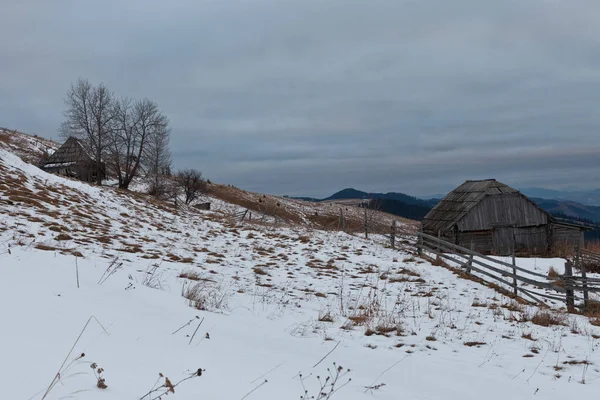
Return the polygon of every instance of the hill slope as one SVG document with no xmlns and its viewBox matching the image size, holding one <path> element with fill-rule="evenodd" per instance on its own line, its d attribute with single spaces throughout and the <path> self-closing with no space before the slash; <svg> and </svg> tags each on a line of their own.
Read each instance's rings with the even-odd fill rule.
<svg viewBox="0 0 600 400">
<path fill-rule="evenodd" d="M 543 209 L 553 214 L 561 214 L 568 217 L 584 219 L 600 223 L 600 207 L 588 206 L 578 203 L 572 201 L 550 200 L 535 198 L 533 200 Z"/>
<path fill-rule="evenodd" d="M 548 200 L 558 200 L 574 202 L 589 206 L 600 206 L 600 189 L 585 191 L 561 191 L 538 188 L 525 188 L 520 191 L 528 196 Z"/>
<path fill-rule="evenodd" d="M 350 188 L 342 190 L 321 201 L 327 201 L 349 199 L 377 199 L 392 200 L 404 203 L 410 205 L 414 205 L 426 207 L 431 205 L 430 202 L 411 196 L 401 193 L 387 192 L 389 193 L 369 193 Z"/>
<path fill-rule="evenodd" d="M 58 144 L 50 140 L 38 136 L 34 136 L 19 132 L 15 130 L 11 130 L 4 128 L 0 128 L 0 148 L 10 151 L 18 156 L 25 161 L 34 165 L 39 165 L 47 157 L 55 151 L 59 146 Z"/>
<path fill-rule="evenodd" d="M 174 388 L 173 399 L 284 399 L 315 395 L 321 390 L 317 377 L 343 366 L 333 399 L 398 399 L 399 393 L 410 399 L 447 398 L 480 399 L 483 392 L 492 400 L 540 395 L 545 399 L 593 396 L 600 381 L 597 357 L 600 329 L 583 316 L 565 316 L 564 325 L 544 327 L 530 322 L 538 307 L 521 305 L 476 282 L 460 279 L 452 272 L 414 258 L 409 248 L 402 251 L 385 248 L 375 234 L 372 241 L 339 232 L 316 231 L 307 224 L 277 221 L 238 221 L 230 213 L 243 207 L 215 199 L 216 211 L 200 211 L 173 207 L 139 195 L 89 185 L 49 175 L 0 148 L 0 234 L 0 302 L 3 306 L 3 335 L 0 344 L 0 376 L 11 385 L 4 386 L 4 397 L 41 399 L 54 377 L 61 374 L 45 399 L 137 399 L 164 382 L 163 392 L 171 387 L 158 374 L 164 374 L 173 383 L 190 378 Z M 536 267 L 547 268 L 549 261 L 560 269 L 561 260 L 538 261 Z M 97 368 L 107 388 L 98 388 Z M 194 377 L 199 368 L 205 369 L 200 377 Z"/>
</svg>

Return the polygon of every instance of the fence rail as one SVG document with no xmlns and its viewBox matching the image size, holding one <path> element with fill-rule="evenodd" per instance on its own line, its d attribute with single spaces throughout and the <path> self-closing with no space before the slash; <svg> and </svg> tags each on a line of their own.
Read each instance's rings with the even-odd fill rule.
<svg viewBox="0 0 600 400">
<path fill-rule="evenodd" d="M 600 279 L 587 277 L 584 261 L 584 253 L 588 258 L 590 252 L 582 250 L 580 255 L 573 261 L 566 261 L 564 275 L 556 277 L 551 277 L 516 265 L 516 258 L 513 251 L 512 263 L 505 262 L 476 252 L 449 242 L 440 238 L 419 232 L 417 236 L 417 248 L 420 255 L 426 252 L 434 254 L 441 259 L 457 264 L 459 268 L 468 274 L 476 273 L 481 278 L 492 283 L 503 285 L 507 290 L 511 290 L 514 295 L 543 304 L 542 299 L 547 299 L 565 302 L 570 311 L 574 310 L 577 300 L 584 301 L 580 306 L 589 307 L 589 293 L 600 293 Z M 581 276 L 574 275 L 573 270 L 574 265 L 581 271 Z"/>
<path fill-rule="evenodd" d="M 581 264 L 587 271 L 600 272 L 600 254 L 586 249 L 581 249 L 579 256 Z"/>
</svg>

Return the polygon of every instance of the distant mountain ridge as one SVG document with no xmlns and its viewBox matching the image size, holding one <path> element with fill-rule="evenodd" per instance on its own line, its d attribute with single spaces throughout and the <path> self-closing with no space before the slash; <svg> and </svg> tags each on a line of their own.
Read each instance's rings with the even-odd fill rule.
<svg viewBox="0 0 600 400">
<path fill-rule="evenodd" d="M 370 193 L 351 188 L 345 188 L 324 199 L 317 199 L 306 197 L 294 197 L 298 199 L 309 201 L 330 201 L 356 199 L 371 200 L 374 206 L 383 211 L 414 220 L 421 220 L 442 198 L 422 199 L 402 193 L 389 192 L 385 193 Z M 550 199 L 542 197 L 528 196 L 542 208 L 551 214 L 573 219 L 573 221 L 583 220 L 600 225 L 600 206 L 589 205 L 570 200 Z M 525 190 L 545 196 L 549 196 L 567 193 L 547 189 L 531 188 Z M 600 190 L 585 192 L 592 195 L 597 191 L 600 197 Z M 568 192 L 581 194 L 582 192 Z M 528 192 L 523 192 L 526 196 Z"/>
<path fill-rule="evenodd" d="M 347 199 L 369 199 L 392 200 L 401 202 L 406 204 L 427 207 L 433 207 L 439 200 L 425 200 L 402 193 L 393 192 L 383 193 L 372 193 L 360 191 L 352 188 L 346 188 L 334 194 L 327 198 L 320 200 L 323 201 L 327 201 Z"/>
<path fill-rule="evenodd" d="M 369 200 L 371 206 L 388 213 L 401 216 L 413 220 L 422 220 L 423 218 L 439 200 L 425 200 L 402 193 L 389 192 L 387 193 L 370 193 L 351 188 L 346 188 L 324 199 L 317 199 L 309 197 L 291 197 L 295 199 L 314 202 L 338 201 L 359 199 L 360 200 Z"/>
<path fill-rule="evenodd" d="M 550 199 L 530 198 L 535 202 L 543 209 L 554 215 L 563 215 L 567 217 L 572 218 L 591 221 L 596 223 L 600 223 L 600 206 L 592 206 L 586 205 L 572 201 L 566 201 Z"/>
<path fill-rule="evenodd" d="M 600 207 L 600 189 L 585 191 L 563 191 L 533 187 L 531 188 L 525 188 L 519 189 L 523 194 L 529 197 L 550 200 L 559 200 L 575 202 L 587 206 L 593 206 Z"/>
</svg>

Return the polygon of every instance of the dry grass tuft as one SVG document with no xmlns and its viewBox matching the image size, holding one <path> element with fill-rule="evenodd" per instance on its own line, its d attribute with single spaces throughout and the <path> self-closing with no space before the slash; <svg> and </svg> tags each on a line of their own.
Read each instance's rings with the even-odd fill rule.
<svg viewBox="0 0 600 400">
<path fill-rule="evenodd" d="M 212 311 L 219 311 L 226 310 L 228 306 L 228 298 L 227 291 L 221 285 L 210 283 L 206 281 L 199 281 L 196 283 L 185 287 L 183 291 L 183 297 L 189 300 L 189 305 L 199 310 Z"/>
<path fill-rule="evenodd" d="M 479 347 L 487 344 L 485 342 L 473 341 L 469 341 L 462 343 L 466 346 L 471 347 Z"/>
<path fill-rule="evenodd" d="M 254 267 L 253 270 L 255 274 L 260 275 L 268 275 L 268 274 L 265 270 L 260 267 Z"/>
<path fill-rule="evenodd" d="M 356 315 L 348 317 L 348 320 L 352 321 L 354 324 L 360 326 L 360 325 L 364 325 L 368 322 L 369 318 L 370 317 L 366 314 L 358 314 L 360 315 Z"/>
<path fill-rule="evenodd" d="M 533 338 L 532 333 L 526 333 L 528 334 L 523 333 L 522 336 L 522 338 L 528 340 L 533 341 L 537 341 L 537 339 Z"/>
<path fill-rule="evenodd" d="M 561 275 L 559 273 L 555 268 L 551 266 L 548 272 L 548 279 L 553 280 L 560 279 L 561 277 Z"/>
<path fill-rule="evenodd" d="M 593 365 L 593 363 L 587 360 L 571 360 L 569 361 L 564 361 L 563 364 L 570 365 Z"/>
<path fill-rule="evenodd" d="M 300 241 L 302 243 L 306 244 L 310 242 L 310 237 L 306 235 L 305 235 L 298 237 L 298 241 Z"/>
<path fill-rule="evenodd" d="M 551 326 L 562 325 L 560 326 L 566 325 L 567 316 L 564 314 L 552 312 L 545 310 L 538 310 L 531 318 L 531 322 L 537 325 L 547 327 Z"/>
<path fill-rule="evenodd" d="M 329 311 L 325 311 L 327 312 L 320 313 L 318 319 L 318 321 L 323 322 L 333 323 L 334 322 L 334 318 L 333 314 Z"/>
<path fill-rule="evenodd" d="M 600 318 L 600 301 L 589 300 L 587 309 L 585 310 L 585 314 L 586 316 L 591 317 Z"/>
<path fill-rule="evenodd" d="M 472 303 L 471 306 L 474 307 L 488 307 L 488 303 L 480 301 L 479 299 L 475 298 Z"/>
<path fill-rule="evenodd" d="M 37 249 L 48 251 L 52 251 L 59 250 L 55 247 L 49 246 L 41 243 L 37 243 L 35 247 Z"/>
<path fill-rule="evenodd" d="M 196 271 L 191 270 L 187 270 L 182 272 L 178 275 L 179 278 L 188 279 L 194 281 L 207 280 L 204 278 L 202 278 L 200 274 Z"/>
</svg>

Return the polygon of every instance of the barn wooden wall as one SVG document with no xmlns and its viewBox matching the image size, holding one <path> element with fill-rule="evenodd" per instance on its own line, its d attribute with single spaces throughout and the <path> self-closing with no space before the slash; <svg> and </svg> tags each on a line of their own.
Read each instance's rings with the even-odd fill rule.
<svg viewBox="0 0 600 400">
<path fill-rule="evenodd" d="M 570 245 L 574 246 L 579 243 L 582 237 L 582 231 L 578 228 L 565 225 L 557 224 L 553 224 L 552 229 L 552 241 L 553 245 L 557 246 L 562 245 Z"/>
<path fill-rule="evenodd" d="M 493 244 L 495 253 L 499 255 L 508 255 L 512 254 L 513 241 L 515 244 L 515 251 L 520 254 L 534 254 L 543 255 L 547 253 L 549 245 L 548 237 L 547 226 L 531 226 L 533 227 L 509 228 L 497 228 L 492 231 Z"/>
<path fill-rule="evenodd" d="M 528 200 L 518 193 L 508 193 L 506 194 L 486 197 L 469 212 L 458 224 L 459 231 L 475 231 L 488 230 L 500 225 L 515 225 L 521 227 L 546 225 L 548 222 L 547 214 L 542 211 Z"/>
<path fill-rule="evenodd" d="M 480 253 L 489 253 L 492 249 L 493 251 L 492 233 L 491 231 L 481 231 L 477 232 L 462 232 L 458 233 L 458 238 L 456 244 Z"/>
<path fill-rule="evenodd" d="M 470 232 L 459 232 L 457 244 L 464 247 L 486 254 L 492 254 L 504 256 L 512 254 L 513 240 L 513 228 L 496 228 L 491 230 Z M 514 240 L 516 243 L 516 252 L 520 254 L 531 255 L 529 254 L 545 255 L 548 250 L 548 235 L 546 226 L 537 226 L 535 227 L 523 227 L 514 229 Z"/>
</svg>

